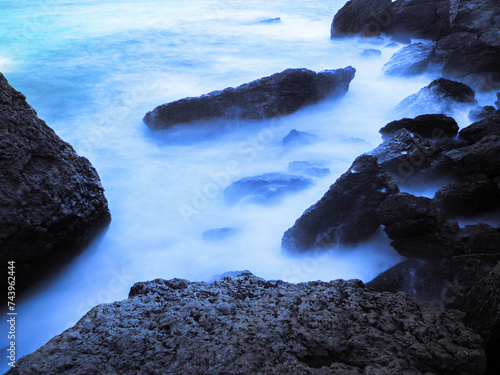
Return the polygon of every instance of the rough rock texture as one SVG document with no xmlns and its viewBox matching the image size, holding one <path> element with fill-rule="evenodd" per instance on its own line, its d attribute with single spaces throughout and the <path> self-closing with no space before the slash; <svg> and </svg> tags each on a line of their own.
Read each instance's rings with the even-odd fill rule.
<svg viewBox="0 0 500 375">
<path fill-rule="evenodd" d="M 470 87 L 462 83 L 442 78 L 439 78 L 420 90 L 420 91 L 407 97 L 396 107 L 396 111 L 408 116 L 414 116 L 426 113 L 446 114 L 453 115 L 456 110 L 461 110 L 469 106 L 473 107 L 477 106 L 477 102 L 475 98 L 475 93 Z"/>
<path fill-rule="evenodd" d="M 53 266 L 71 258 L 79 250 L 100 230 L 110 222 L 110 216 L 103 188 L 96 171 L 87 159 L 77 155 L 73 148 L 58 137 L 54 131 L 38 118 L 36 112 L 27 104 L 23 95 L 12 88 L 0 73 L 0 259 L 0 263 L 6 266 L 8 261 L 16 261 L 16 273 L 21 276 L 16 279 L 16 288 L 18 292 L 37 281 L 42 275 L 52 270 Z M 6 290 L 7 276 L 0 281 L 2 290 Z"/>
<path fill-rule="evenodd" d="M 474 121 L 479 121 L 495 115 L 496 110 L 495 107 L 491 106 L 484 106 L 482 107 L 478 106 L 477 108 L 470 111 L 468 115 L 469 120 Z"/>
<path fill-rule="evenodd" d="M 363 155 L 356 159 L 348 171 L 335 182 L 318 202 L 306 210 L 290 229 L 286 231 L 282 239 L 282 246 L 286 249 L 293 251 L 304 251 L 313 247 L 331 246 L 344 243 L 353 244 L 366 239 L 375 232 L 380 225 L 380 222 L 375 211 L 388 195 L 398 192 L 398 188 L 387 174 L 381 170 L 376 157 Z"/>
<path fill-rule="evenodd" d="M 186 98 L 170 103 L 161 105 L 145 115 L 144 122 L 151 128 L 156 129 L 167 128 L 179 123 L 183 123 L 214 118 L 226 118 L 259 119 L 276 117 L 292 113 L 304 106 L 315 103 L 325 98 L 344 95 L 348 91 L 349 85 L 355 74 L 355 68 L 348 67 L 343 69 L 327 70 L 318 73 L 305 69 L 291 69 L 236 87 L 214 92 L 195 98 Z"/>
<path fill-rule="evenodd" d="M 36 352 L 19 360 L 16 368 L 6 374 L 135 374 L 354 374 L 482 374 L 486 366 L 482 339 L 466 327 L 454 312 L 436 309 L 406 294 L 379 293 L 366 290 L 358 280 L 290 284 L 280 281 L 266 281 L 247 273 L 210 283 L 191 283 L 185 280 L 157 280 L 133 285 L 128 300 L 96 306 L 73 327 L 55 338 Z"/>
<path fill-rule="evenodd" d="M 487 118 L 483 120 L 476 122 L 461 130 L 459 134 L 460 138 L 466 140 L 471 143 L 477 142 L 483 138 L 487 136 L 495 135 L 500 136 L 500 111 L 496 111 L 494 115 Z"/>
<path fill-rule="evenodd" d="M 387 139 L 401 129 L 406 129 L 411 132 L 416 133 L 425 138 L 436 140 L 444 138 L 452 138 L 456 137 L 459 129 L 458 125 L 454 119 L 442 114 L 427 114 L 425 115 L 421 115 L 411 119 L 409 118 L 404 118 L 400 120 L 393 121 L 385 126 L 379 131 L 382 135 L 383 139 Z"/>
<path fill-rule="evenodd" d="M 435 43 L 415 43 L 403 48 L 394 54 L 388 62 L 384 65 L 383 70 L 386 75 L 390 76 L 413 75 L 423 74 L 426 71 L 430 61 L 431 55 L 435 47 Z"/>
<path fill-rule="evenodd" d="M 233 183 L 224 190 L 224 196 L 227 203 L 234 204 L 241 201 L 249 203 L 265 204 L 274 202 L 286 194 L 299 191 L 308 188 L 314 183 L 312 179 L 296 175 L 280 173 L 274 173 L 267 173 L 259 176 L 245 177 Z"/>
</svg>

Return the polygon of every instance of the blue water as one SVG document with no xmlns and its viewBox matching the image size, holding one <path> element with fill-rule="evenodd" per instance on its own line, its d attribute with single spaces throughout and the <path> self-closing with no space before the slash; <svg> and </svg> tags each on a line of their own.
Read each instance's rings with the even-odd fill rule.
<svg viewBox="0 0 500 375">
<path fill-rule="evenodd" d="M 290 256 L 280 249 L 281 236 L 307 208 L 318 200 L 341 173 L 347 169 L 356 156 L 373 148 L 381 141 L 378 130 L 394 118 L 393 108 L 405 97 L 431 82 L 431 75 L 408 79 L 385 78 L 380 69 L 397 49 L 356 39 L 333 41 L 329 39 L 330 21 L 344 0 L 274 1 L 154 1 L 3 1 L 0 28 L 0 70 L 17 90 L 22 91 L 41 117 L 80 154 L 90 159 L 100 174 L 114 219 L 108 231 L 68 267 L 33 289 L 30 295 L 18 301 L 17 357 L 32 352 L 73 324 L 96 304 L 125 299 L 133 282 L 157 278 L 182 278 L 207 281 L 227 271 L 247 269 L 264 278 L 300 282 L 319 279 L 358 278 L 367 281 L 399 260 L 382 231 L 357 248 L 336 248 L 321 254 Z M 339 101 L 322 103 L 277 121 L 211 123 L 202 128 L 189 128 L 161 135 L 151 133 L 141 120 L 145 113 L 162 103 L 240 84 L 289 68 L 302 67 L 317 70 L 341 68 L 352 64 L 358 71 L 347 95 Z M 284 171 L 290 161 L 320 162 L 332 172 L 318 179 L 313 187 L 285 198 L 280 204 L 269 206 L 247 204 L 225 205 L 222 189 L 242 177 Z M 301 147 L 283 148 L 282 139 L 292 129 L 314 133 L 320 141 Z M 203 240 L 203 231 L 225 227 L 238 228 L 234 235 L 217 242 Z M 383 56 L 369 59 L 359 57 L 365 48 L 380 48 Z M 1 337 L 1 347 L 7 346 L 6 337 Z M 279 17 L 281 22 L 261 22 Z M 0 332 L 8 332 L 4 321 Z"/>
</svg>

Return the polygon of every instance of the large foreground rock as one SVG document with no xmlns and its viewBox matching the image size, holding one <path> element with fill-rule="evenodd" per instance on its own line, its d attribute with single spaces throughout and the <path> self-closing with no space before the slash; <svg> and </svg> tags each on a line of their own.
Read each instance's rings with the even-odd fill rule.
<svg viewBox="0 0 500 375">
<path fill-rule="evenodd" d="M 321 100 L 330 97 L 340 96 L 346 93 L 355 74 L 355 68 L 348 67 L 343 69 L 333 70 L 327 70 L 317 73 L 307 69 L 291 69 L 236 87 L 214 92 L 195 98 L 187 98 L 159 106 L 145 115 L 144 122 L 151 128 L 156 129 L 167 128 L 179 123 L 186 123 L 198 120 L 205 120 L 213 118 L 227 118 L 260 119 L 276 117 L 292 113 L 304 106 L 316 103 Z"/>
<path fill-rule="evenodd" d="M 339 178 L 316 204 L 307 209 L 291 228 L 286 231 L 282 239 L 283 248 L 293 251 L 303 251 L 316 247 L 333 246 L 339 244 L 353 244 L 365 240 L 375 232 L 380 225 L 380 222 L 375 211 L 388 195 L 398 192 L 399 190 L 390 177 L 382 171 L 375 156 L 362 155 L 356 159 L 348 171 Z"/>
<path fill-rule="evenodd" d="M 100 230 L 110 222 L 110 215 L 103 189 L 97 173 L 88 160 L 77 155 L 73 148 L 58 137 L 54 131 L 38 118 L 36 112 L 27 104 L 23 95 L 12 88 L 0 73 L 0 263 L 6 267 L 8 261 L 16 261 L 16 274 L 20 275 L 16 280 L 17 292 L 32 284 L 58 264 L 74 255 Z M 7 276 L 0 281 L 2 290 L 6 290 Z"/>
<path fill-rule="evenodd" d="M 7 374 L 121 374 L 296 374 L 482 374 L 486 366 L 482 339 L 465 327 L 456 314 L 446 310 L 438 310 L 406 294 L 397 294 L 370 292 L 358 280 L 290 284 L 280 281 L 266 281 L 246 272 L 238 276 L 228 277 L 212 283 L 191 283 L 185 280 L 157 280 L 133 285 L 128 300 L 96 306 L 73 327 L 55 338 L 36 352 L 20 360 Z"/>
</svg>

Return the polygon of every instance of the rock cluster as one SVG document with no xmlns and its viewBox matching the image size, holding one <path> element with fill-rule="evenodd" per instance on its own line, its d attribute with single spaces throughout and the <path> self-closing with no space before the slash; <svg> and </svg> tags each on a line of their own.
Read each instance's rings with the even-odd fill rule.
<svg viewBox="0 0 500 375">
<path fill-rule="evenodd" d="M 15 368 L 9 371 L 7 375 L 38 374 L 205 374 L 416 374 L 483 374 L 486 364 L 482 339 L 465 326 L 454 312 L 436 309 L 407 294 L 380 293 L 367 290 L 360 280 L 291 284 L 281 281 L 266 281 L 245 272 L 237 276 L 227 277 L 209 284 L 178 279 L 153 281 L 134 284 L 127 300 L 96 306 L 73 327 L 56 337 L 36 352 L 19 360 Z"/>
</svg>

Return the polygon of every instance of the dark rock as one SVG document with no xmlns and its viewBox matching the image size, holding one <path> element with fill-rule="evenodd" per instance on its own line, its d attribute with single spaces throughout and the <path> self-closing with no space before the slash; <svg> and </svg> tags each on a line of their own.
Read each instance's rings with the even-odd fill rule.
<svg viewBox="0 0 500 375">
<path fill-rule="evenodd" d="M 496 112 L 494 115 L 487 118 L 483 120 L 476 122 L 461 130 L 459 134 L 460 138 L 465 140 L 471 143 L 475 143 L 487 136 L 495 135 L 500 136 L 500 113 Z"/>
<path fill-rule="evenodd" d="M 440 150 L 447 151 L 448 151 L 466 146 L 470 144 L 464 140 L 458 139 L 443 138 L 436 141 L 435 144 Z"/>
<path fill-rule="evenodd" d="M 477 106 L 477 102 L 475 98 L 475 93 L 470 87 L 462 83 L 442 78 L 439 78 L 415 94 L 413 94 L 406 98 L 396 107 L 396 111 L 412 116 L 420 114 L 423 110 L 426 113 L 432 113 L 453 114 L 456 110 L 460 110 L 470 106 Z"/>
<path fill-rule="evenodd" d="M 277 17 L 275 18 L 262 19 L 257 22 L 259 23 L 272 24 L 277 23 L 281 23 L 281 18 L 279 17 Z"/>
<path fill-rule="evenodd" d="M 459 129 L 458 125 L 454 119 L 445 115 L 439 114 L 430 114 L 418 116 L 412 119 L 406 118 L 389 123 L 379 131 L 385 140 L 401 129 L 406 129 L 411 132 L 416 133 L 425 138 L 436 140 L 444 138 L 452 138 L 456 137 Z"/>
<path fill-rule="evenodd" d="M 365 37 L 372 37 L 379 36 L 384 24 L 391 21 L 391 16 L 390 12 L 391 4 L 391 0 L 350 0 L 338 11 L 333 20 L 331 27 L 331 37 L 342 37 L 359 34 Z"/>
<path fill-rule="evenodd" d="M 257 176 L 243 178 L 233 183 L 224 190 L 224 197 L 229 204 L 234 204 L 243 200 L 246 203 L 265 204 L 270 203 L 274 203 L 288 193 L 296 192 L 310 187 L 313 183 L 311 179 L 299 176 L 280 173 L 268 173 Z"/>
<path fill-rule="evenodd" d="M 90 240 L 110 222 L 110 216 L 103 188 L 97 173 L 88 160 L 77 155 L 73 148 L 57 136 L 25 101 L 25 97 L 10 86 L 4 76 L 0 74 L 0 242 L 1 246 L 0 261 L 7 268 L 7 261 L 15 261 L 16 273 L 21 276 L 16 279 L 16 292 L 20 292 L 54 269 L 54 265 L 60 265 L 74 256 L 88 244 Z M 0 283 L 2 290 L 6 290 L 7 276 Z"/>
<path fill-rule="evenodd" d="M 393 42 L 399 43 L 407 45 L 411 44 L 411 40 L 409 37 L 402 35 L 395 35 L 389 39 Z"/>
<path fill-rule="evenodd" d="M 330 173 L 330 169 L 323 166 L 323 164 L 319 163 L 304 161 L 294 161 L 289 163 L 288 168 L 288 172 L 302 174 L 313 177 L 324 177 Z"/>
<path fill-rule="evenodd" d="M 476 215 L 500 208 L 500 193 L 495 183 L 485 175 L 469 175 L 450 182 L 439 189 L 436 193 L 434 198 L 436 206 L 444 210 L 449 214 L 467 216 Z"/>
<path fill-rule="evenodd" d="M 293 251 L 300 252 L 314 247 L 333 246 L 339 244 L 353 244 L 365 240 L 376 231 L 380 224 L 375 210 L 388 195 L 398 192 L 398 188 L 387 174 L 382 171 L 374 156 L 362 155 L 356 159 L 348 171 L 344 174 L 330 187 L 321 200 L 306 210 L 302 216 L 295 222 L 294 226 L 287 230 L 282 239 L 283 248 Z"/>
<path fill-rule="evenodd" d="M 176 279 L 152 281 L 133 285 L 128 300 L 96 306 L 73 327 L 56 337 L 36 352 L 20 359 L 8 375 L 41 374 L 180 374 L 356 374 L 380 373 L 403 374 L 483 374 L 486 364 L 482 339 L 463 324 L 456 312 L 436 309 L 406 294 L 379 293 L 367 290 L 359 280 L 291 284 L 280 281 L 266 281 L 246 273 L 209 284 Z"/>
<path fill-rule="evenodd" d="M 464 246 L 465 254 L 479 254 L 483 253 L 500 255 L 500 228 L 495 228 L 487 224 L 480 223 L 473 225 L 468 225 L 461 229 L 461 236 L 460 238 Z"/>
<path fill-rule="evenodd" d="M 313 134 L 292 129 L 288 134 L 288 135 L 284 137 L 282 141 L 283 145 L 287 146 L 290 145 L 302 145 L 309 144 L 313 142 L 317 141 L 317 136 Z"/>
<path fill-rule="evenodd" d="M 435 43 L 415 43 L 403 48 L 394 54 L 388 62 L 384 65 L 383 69 L 386 75 L 391 76 L 414 75 L 422 74 L 426 71 L 429 64 L 431 55 L 435 46 Z"/>
<path fill-rule="evenodd" d="M 500 4 L 495 0 L 470 0 L 466 1 L 462 1 L 454 2 L 450 11 L 452 26 L 453 31 L 466 31 L 481 34 L 500 27 Z"/>
<path fill-rule="evenodd" d="M 383 54 L 382 53 L 380 50 L 376 49 L 366 49 L 361 53 L 361 57 L 368 58 L 379 57 Z"/>
<path fill-rule="evenodd" d="M 494 115 L 496 111 L 495 107 L 491 106 L 485 106 L 483 107 L 478 107 L 474 109 L 469 112 L 468 117 L 471 121 L 479 121 Z"/>
<path fill-rule="evenodd" d="M 416 178 L 420 172 L 430 167 L 436 156 L 440 153 L 440 149 L 431 141 L 423 138 L 417 134 L 411 132 L 405 129 L 400 129 L 394 136 L 377 147 L 368 154 L 377 157 L 379 163 L 384 171 L 388 172 L 397 182 L 401 183 Z"/>
<path fill-rule="evenodd" d="M 226 228 L 220 228 L 208 230 L 204 232 L 203 231 L 202 237 L 204 240 L 211 241 L 222 241 L 234 236 L 238 233 L 239 233 L 239 229 L 235 228 L 228 228 L 224 227 Z"/>
<path fill-rule="evenodd" d="M 401 255 L 424 260 L 437 260 L 463 253 L 463 248 L 458 236 L 459 229 L 457 223 L 447 221 L 442 211 L 436 208 L 432 200 L 424 197 L 417 197 L 407 193 L 400 193 L 388 196 L 376 211 L 379 219 L 388 237 L 393 240 L 392 245 Z"/>
<path fill-rule="evenodd" d="M 495 103 L 497 109 L 500 110 L 500 93 L 499 91 L 496 95 L 497 97 L 497 101 Z"/>
<path fill-rule="evenodd" d="M 337 97 L 345 94 L 355 74 L 355 68 L 348 67 L 343 69 L 327 70 L 318 73 L 305 69 L 291 69 L 233 88 L 227 88 L 222 91 L 217 91 L 195 98 L 187 98 L 159 106 L 145 115 L 144 122 L 151 128 L 156 129 L 167 128 L 179 123 L 186 123 L 198 120 L 218 118 L 265 119 L 290 114 L 307 105 L 313 104 L 328 97 Z"/>
<path fill-rule="evenodd" d="M 500 360 L 498 354 L 500 351 L 500 315 L 499 311 L 500 301 L 500 261 L 493 270 L 476 284 L 468 293 L 467 303 L 464 309 L 466 312 L 466 316 L 465 320 L 466 324 L 480 334 L 486 340 L 486 350 L 488 361 L 488 368 L 486 374 L 498 374 L 500 371 Z"/>
<path fill-rule="evenodd" d="M 391 42 L 384 46 L 384 48 L 392 48 L 399 47 L 399 45 L 397 43 L 393 42 Z"/>
</svg>

